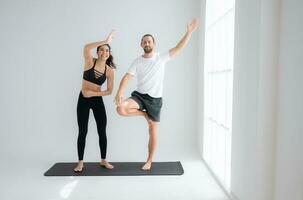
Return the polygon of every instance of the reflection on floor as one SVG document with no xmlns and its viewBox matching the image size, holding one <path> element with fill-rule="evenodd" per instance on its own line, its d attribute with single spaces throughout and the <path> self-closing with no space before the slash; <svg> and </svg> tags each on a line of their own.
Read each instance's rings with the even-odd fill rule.
<svg viewBox="0 0 303 200">
<path fill-rule="evenodd" d="M 189 160 L 185 161 L 181 160 L 185 173 L 181 176 L 110 176 L 88 177 L 46 177 L 42 175 L 52 164 L 42 166 L 37 163 L 25 169 L 17 165 L 9 164 L 11 165 L 2 165 L 0 173 L 1 177 L 0 186 L 0 199 L 5 200 L 29 199 L 34 200 L 98 200 L 102 199 L 121 200 L 173 200 L 226 200 L 228 199 L 206 168 L 201 160 Z"/>
</svg>

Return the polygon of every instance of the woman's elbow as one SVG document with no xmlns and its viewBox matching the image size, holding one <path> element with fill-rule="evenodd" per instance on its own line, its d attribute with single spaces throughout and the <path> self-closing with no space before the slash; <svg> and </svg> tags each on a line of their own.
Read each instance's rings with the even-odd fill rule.
<svg viewBox="0 0 303 200">
<path fill-rule="evenodd" d="M 108 95 L 111 95 L 113 90 L 111 89 L 110 88 L 107 92 Z"/>
</svg>

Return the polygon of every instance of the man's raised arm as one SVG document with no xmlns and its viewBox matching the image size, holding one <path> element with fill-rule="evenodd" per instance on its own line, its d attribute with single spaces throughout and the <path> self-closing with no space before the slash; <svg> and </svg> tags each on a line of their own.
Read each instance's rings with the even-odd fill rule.
<svg viewBox="0 0 303 200">
<path fill-rule="evenodd" d="M 192 20 L 191 21 L 187 26 L 187 28 L 186 32 L 182 38 L 177 45 L 173 48 L 169 50 L 170 57 L 172 58 L 176 56 L 185 46 L 189 40 L 191 36 L 192 33 L 197 29 L 198 25 L 198 21 L 196 18 Z"/>
</svg>

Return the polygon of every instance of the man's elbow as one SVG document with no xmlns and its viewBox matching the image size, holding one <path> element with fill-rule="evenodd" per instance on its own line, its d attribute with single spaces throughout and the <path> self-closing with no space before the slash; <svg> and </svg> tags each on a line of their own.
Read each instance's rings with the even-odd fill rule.
<svg viewBox="0 0 303 200">
<path fill-rule="evenodd" d="M 169 54 L 170 58 L 174 58 L 177 54 L 179 51 L 176 47 L 174 48 L 169 51 Z"/>
</svg>

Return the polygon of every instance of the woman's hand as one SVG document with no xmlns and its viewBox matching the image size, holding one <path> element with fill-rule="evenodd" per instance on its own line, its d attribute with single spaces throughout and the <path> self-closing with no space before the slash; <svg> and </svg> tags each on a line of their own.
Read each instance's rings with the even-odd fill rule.
<svg viewBox="0 0 303 200">
<path fill-rule="evenodd" d="M 85 98 L 89 98 L 95 96 L 95 92 L 90 90 L 83 90 L 82 93 Z"/>
<path fill-rule="evenodd" d="M 110 44 L 112 41 L 114 34 L 114 32 L 116 31 L 112 30 L 107 37 L 105 41 L 106 41 L 107 44 Z"/>
</svg>

